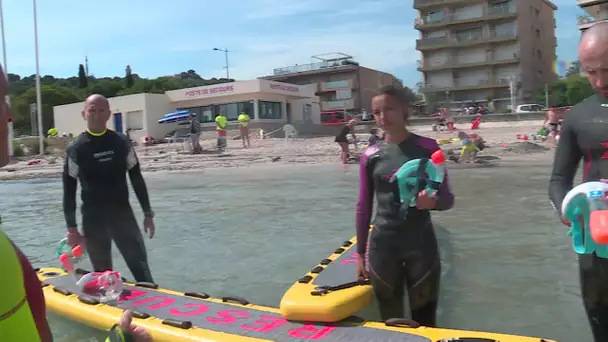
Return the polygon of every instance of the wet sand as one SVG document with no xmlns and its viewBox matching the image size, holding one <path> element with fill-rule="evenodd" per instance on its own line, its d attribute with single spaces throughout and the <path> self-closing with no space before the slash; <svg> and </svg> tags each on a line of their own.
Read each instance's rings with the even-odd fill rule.
<svg viewBox="0 0 608 342">
<path fill-rule="evenodd" d="M 243 148 L 240 140 L 228 140 L 228 148 L 222 153 L 215 151 L 215 140 L 202 140 L 201 145 L 206 152 L 195 155 L 189 154 L 187 144 L 176 143 L 172 144 L 162 144 L 151 147 L 136 146 L 136 150 L 144 172 L 168 172 L 201 171 L 212 168 L 239 167 L 250 167 L 254 166 L 271 167 L 282 165 L 338 163 L 339 146 L 333 141 L 335 137 L 301 138 L 287 141 L 281 138 L 274 138 L 261 140 L 252 133 L 251 148 Z M 542 121 L 522 121 L 520 122 L 504 122 L 482 123 L 480 129 L 475 132 L 482 136 L 488 146 L 478 155 L 481 162 L 490 162 L 494 165 L 515 164 L 528 165 L 549 163 L 553 155 L 553 150 L 549 142 L 534 141 L 524 142 L 516 138 L 516 133 L 527 134 L 535 133 L 542 126 Z M 44 156 L 17 160 L 0 171 L 0 180 L 9 180 L 43 178 L 55 178 L 61 175 L 63 158 L 59 157 Z M 437 139 L 448 139 L 457 137 L 457 131 L 447 132 L 432 132 L 430 126 L 411 127 L 412 132 Z M 461 147 L 456 143 L 441 145 L 444 150 L 457 150 Z M 457 125 L 457 128 L 470 132 L 468 125 Z M 362 130 L 359 135 L 362 141 L 368 137 Z M 36 165 L 27 165 L 33 160 L 40 160 Z"/>
</svg>

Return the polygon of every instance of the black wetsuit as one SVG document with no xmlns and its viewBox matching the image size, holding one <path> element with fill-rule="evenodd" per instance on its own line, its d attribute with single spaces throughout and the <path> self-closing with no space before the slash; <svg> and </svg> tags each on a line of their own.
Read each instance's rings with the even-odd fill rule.
<svg viewBox="0 0 608 342">
<path fill-rule="evenodd" d="M 112 268 L 111 243 L 113 239 L 124 258 L 136 281 L 153 282 L 147 259 L 147 255 L 142 235 L 129 202 L 129 192 L 126 176 L 127 172 L 139 201 L 146 216 L 153 217 L 150 205 L 147 190 L 134 149 L 127 137 L 109 130 L 101 135 L 93 135 L 87 132 L 81 134 L 68 146 L 63 175 L 64 197 L 63 201 L 65 218 L 68 228 L 76 226 L 76 193 L 78 180 L 81 184 L 82 216 L 83 233 L 86 239 L 86 249 L 95 271 L 101 272 Z"/>
<path fill-rule="evenodd" d="M 549 196 L 556 211 L 560 214 L 562 202 L 568 191 L 572 188 L 575 175 L 579 164 L 582 158 L 584 165 L 584 182 L 608 179 L 608 99 L 602 100 L 599 96 L 595 95 L 572 107 L 565 117 L 556 151 L 549 189 Z M 595 341 L 602 342 L 608 341 L 608 259 L 599 258 L 594 254 L 582 254 L 578 256 L 581 292 L 585 309 L 591 326 Z"/>
<path fill-rule="evenodd" d="M 422 324 L 428 326 L 435 326 L 441 272 L 438 248 L 429 210 L 409 208 L 405 217 L 400 209 L 396 191 L 397 183 L 390 182 L 392 175 L 408 160 L 430 157 L 439 147 L 435 140 L 411 134 L 406 140 L 398 145 L 381 141 L 365 150 L 361 158 L 359 196 L 356 215 L 358 248 L 359 255 L 364 255 L 369 275 L 380 309 L 382 320 L 405 317 L 404 306 L 404 289 L 408 290 L 412 318 Z M 446 210 L 452 207 L 454 198 L 450 190 L 447 174 L 439 189 L 436 210 Z M 377 206 L 372 231 L 368 240 L 369 227 L 375 195 Z"/>
</svg>

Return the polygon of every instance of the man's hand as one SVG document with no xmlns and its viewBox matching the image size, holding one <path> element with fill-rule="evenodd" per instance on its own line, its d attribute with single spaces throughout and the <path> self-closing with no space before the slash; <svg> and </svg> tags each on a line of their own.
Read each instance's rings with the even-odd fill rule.
<svg viewBox="0 0 608 342">
<path fill-rule="evenodd" d="M 154 237 L 155 233 L 155 226 L 154 219 L 149 217 L 148 218 L 144 218 L 143 224 L 144 230 L 151 240 Z"/>
<path fill-rule="evenodd" d="M 152 338 L 150 334 L 144 329 L 132 323 L 132 314 L 131 310 L 125 310 L 118 324 L 123 333 L 130 334 L 135 342 L 151 342 Z"/>
<path fill-rule="evenodd" d="M 416 201 L 416 205 L 417 209 L 423 210 L 427 210 L 434 209 L 436 205 L 437 201 L 437 197 L 436 193 L 429 195 L 427 191 L 426 190 L 422 190 L 417 196 Z"/>
<path fill-rule="evenodd" d="M 66 238 L 67 236 L 67 242 L 69 246 L 73 247 L 77 245 L 84 245 L 86 241 L 85 240 L 84 236 L 79 232 L 77 228 L 73 227 L 69 227 L 68 226 Z"/>
</svg>

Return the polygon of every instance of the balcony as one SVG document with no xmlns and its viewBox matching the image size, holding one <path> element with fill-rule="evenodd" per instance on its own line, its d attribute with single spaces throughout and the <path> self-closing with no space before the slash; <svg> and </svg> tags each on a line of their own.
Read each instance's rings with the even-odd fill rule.
<svg viewBox="0 0 608 342">
<path fill-rule="evenodd" d="M 466 18 L 457 18 L 452 14 L 447 14 L 444 18 L 432 20 L 424 18 L 416 18 L 414 22 L 414 27 L 417 29 L 422 31 L 430 29 L 434 29 L 451 25 L 455 25 L 472 23 L 480 21 L 488 21 L 512 18 L 517 18 L 517 12 L 508 5 L 492 6 L 488 10 L 484 15 L 478 17 Z"/>
<path fill-rule="evenodd" d="M 422 61 L 418 61 L 418 71 L 424 72 L 451 69 L 471 68 L 476 67 L 490 66 L 501 65 L 516 64 L 520 62 L 518 54 L 514 54 L 513 58 L 501 59 L 486 59 L 485 61 L 473 62 L 464 62 L 458 61 L 457 57 L 452 57 L 448 59 L 443 63 L 437 64 L 423 63 Z"/>
<path fill-rule="evenodd" d="M 578 0 L 577 2 L 578 6 L 585 10 L 590 16 L 597 20 L 604 20 L 608 19 L 608 0 Z"/>
<path fill-rule="evenodd" d="M 455 78 L 449 86 L 434 86 L 430 84 L 424 84 L 421 88 L 421 92 L 439 92 L 452 91 L 475 90 L 484 89 L 507 88 L 509 87 L 509 78 L 488 77 L 473 81 L 460 81 Z"/>
<path fill-rule="evenodd" d="M 347 110 L 354 109 L 355 107 L 355 103 L 354 99 L 351 99 L 347 100 L 343 100 L 325 101 L 321 101 L 321 110 L 323 111 L 338 110 Z"/>
<path fill-rule="evenodd" d="M 321 93 L 328 92 L 332 92 L 341 89 L 354 89 L 358 88 L 358 83 L 353 79 L 348 79 L 348 80 L 321 82 L 318 83 L 318 92 Z"/>
<path fill-rule="evenodd" d="M 455 34 L 451 36 L 446 35 L 441 37 L 425 38 L 416 40 L 416 49 L 422 51 L 429 51 L 448 48 L 472 46 L 477 45 L 491 43 L 498 43 L 513 40 L 517 40 L 517 36 L 514 31 L 506 31 L 502 32 L 494 31 L 484 34 L 481 32 L 473 33 Z"/>
<path fill-rule="evenodd" d="M 349 60 L 342 60 L 340 61 L 332 61 L 312 63 L 274 69 L 274 76 L 279 76 L 303 73 L 326 71 L 334 69 L 347 69 L 349 68 L 354 69 L 358 66 L 357 62 Z"/>
<path fill-rule="evenodd" d="M 461 4 L 474 3 L 481 2 L 478 0 L 414 0 L 414 8 L 420 10 L 425 9 L 431 7 L 436 7 L 455 4 Z"/>
</svg>

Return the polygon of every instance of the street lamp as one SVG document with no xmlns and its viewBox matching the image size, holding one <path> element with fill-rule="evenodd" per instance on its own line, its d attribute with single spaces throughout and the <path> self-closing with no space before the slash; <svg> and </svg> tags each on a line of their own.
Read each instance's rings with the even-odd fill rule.
<svg viewBox="0 0 608 342">
<path fill-rule="evenodd" d="M 225 61 L 226 77 L 227 79 L 231 78 L 229 76 L 229 69 L 228 54 L 229 52 L 227 48 L 225 49 L 214 48 L 213 50 L 216 51 L 220 51 L 225 53 Z"/>
<path fill-rule="evenodd" d="M 37 12 L 37 0 L 33 0 L 34 27 L 35 49 L 36 71 L 36 90 L 37 106 L 36 104 L 38 123 L 38 129 L 40 149 L 40 154 L 43 155 L 45 151 L 44 150 L 44 137 L 42 117 L 42 111 L 41 90 L 40 79 L 39 60 L 38 37 Z"/>
</svg>

